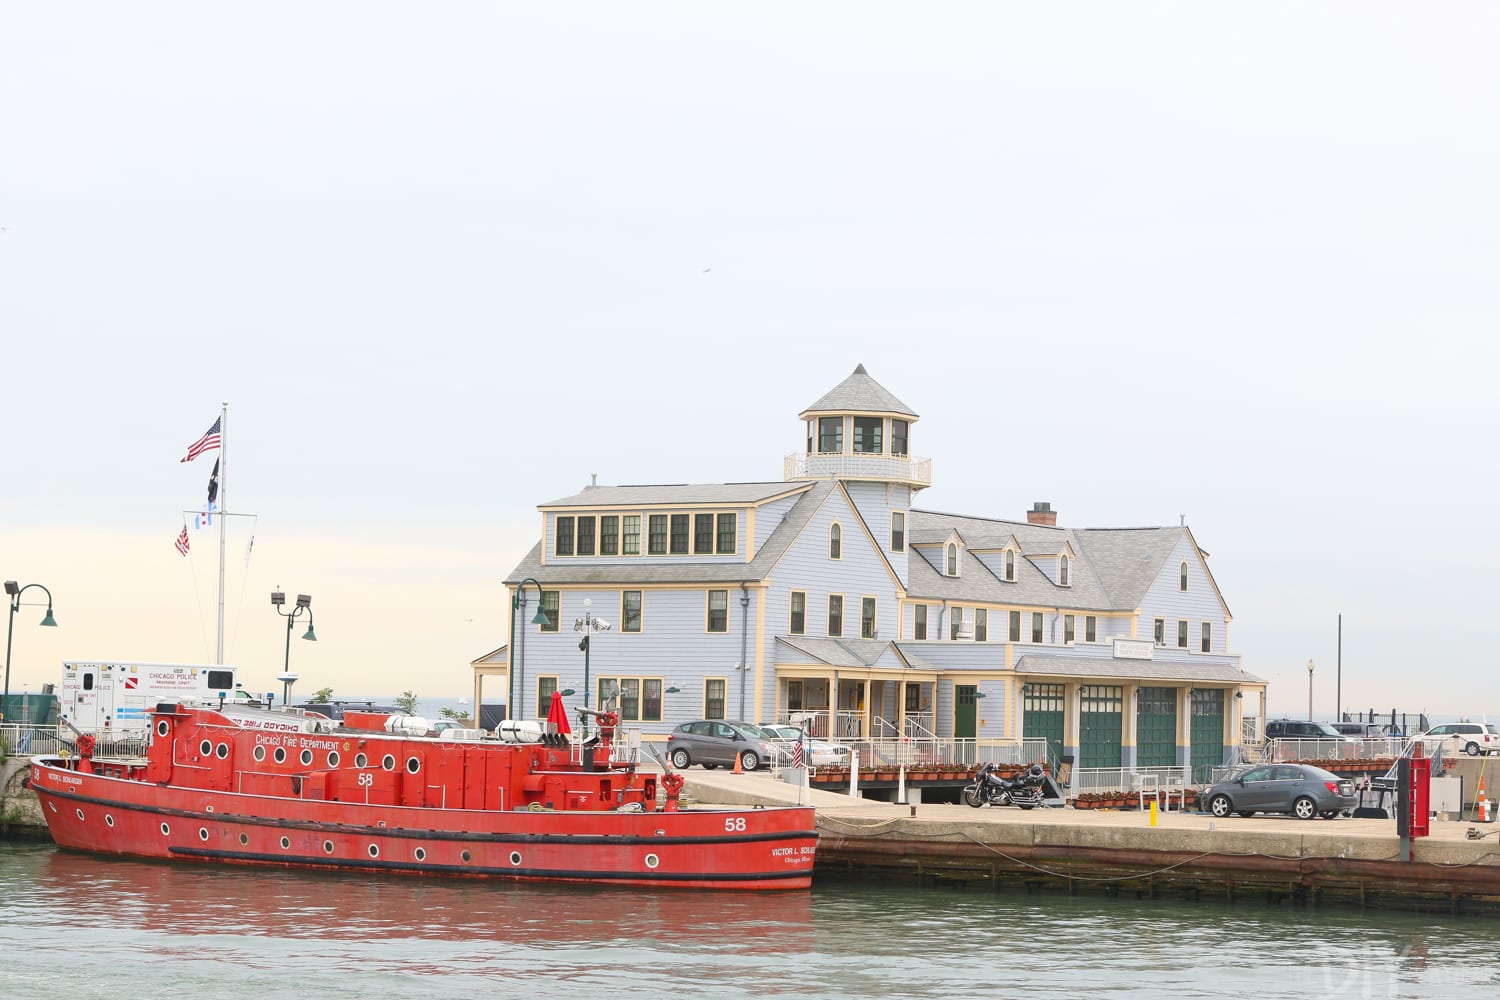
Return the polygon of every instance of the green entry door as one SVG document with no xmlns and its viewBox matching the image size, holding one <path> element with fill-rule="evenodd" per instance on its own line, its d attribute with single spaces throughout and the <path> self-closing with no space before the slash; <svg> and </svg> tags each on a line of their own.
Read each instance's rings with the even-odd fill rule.
<svg viewBox="0 0 1500 1000">
<path fill-rule="evenodd" d="M 1059 761 L 1063 752 L 1065 686 L 1060 684 L 1044 684 L 1028 683 L 1023 690 L 1022 738 L 1030 739 L 1045 738 L 1048 742 L 1049 760 Z"/>
<path fill-rule="evenodd" d="M 1211 769 L 1224 763 L 1224 691 L 1220 689 L 1207 689 L 1197 688 L 1192 691 L 1191 704 L 1191 753 L 1192 779 L 1196 782 L 1209 781 Z"/>
<path fill-rule="evenodd" d="M 1177 765 L 1177 705 L 1175 688 L 1163 687 L 1143 687 L 1138 690 L 1137 713 L 1137 764 L 1143 767 L 1168 767 Z"/>
<path fill-rule="evenodd" d="M 1123 687 L 1109 685 L 1084 685 L 1080 692 L 1080 727 L 1079 766 L 1083 768 L 1119 768 L 1122 764 Z"/>
<path fill-rule="evenodd" d="M 973 763 L 977 756 L 974 741 L 977 735 L 977 685 L 955 685 L 954 737 L 958 756 L 957 762 Z"/>
</svg>

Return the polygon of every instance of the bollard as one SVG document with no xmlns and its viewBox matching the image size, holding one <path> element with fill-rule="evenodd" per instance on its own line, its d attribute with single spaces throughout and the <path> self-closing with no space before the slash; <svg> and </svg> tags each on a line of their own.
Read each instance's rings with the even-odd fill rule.
<svg viewBox="0 0 1500 1000">
<path fill-rule="evenodd" d="M 1150 814 L 1149 825 L 1156 828 L 1158 819 L 1158 804 L 1156 800 L 1152 799 L 1149 805 Z"/>
</svg>

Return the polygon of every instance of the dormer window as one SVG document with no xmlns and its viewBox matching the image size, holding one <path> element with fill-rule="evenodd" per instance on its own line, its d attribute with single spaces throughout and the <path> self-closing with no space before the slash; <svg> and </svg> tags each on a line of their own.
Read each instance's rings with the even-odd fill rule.
<svg viewBox="0 0 1500 1000">
<path fill-rule="evenodd" d="M 836 454 L 842 452 L 843 417 L 819 417 L 818 426 L 818 452 L 825 454 Z"/>
<path fill-rule="evenodd" d="M 1016 573 L 1015 554 L 1014 550 L 1006 549 L 1004 556 L 1004 579 L 1008 582 L 1014 582 L 1016 578 Z"/>
<path fill-rule="evenodd" d="M 1060 556 L 1059 563 L 1059 586 L 1069 586 L 1069 557 L 1065 554 Z"/>
<path fill-rule="evenodd" d="M 835 522 L 830 528 L 829 539 L 829 558 L 834 560 L 841 559 L 841 526 Z"/>
<path fill-rule="evenodd" d="M 946 575 L 950 577 L 956 577 L 959 575 L 958 564 L 958 550 L 956 544 L 949 543 L 946 550 Z"/>
<path fill-rule="evenodd" d="M 1182 592 L 1187 592 L 1189 588 L 1188 585 L 1188 563 L 1184 561 L 1180 564 L 1179 581 L 1179 590 Z"/>
</svg>

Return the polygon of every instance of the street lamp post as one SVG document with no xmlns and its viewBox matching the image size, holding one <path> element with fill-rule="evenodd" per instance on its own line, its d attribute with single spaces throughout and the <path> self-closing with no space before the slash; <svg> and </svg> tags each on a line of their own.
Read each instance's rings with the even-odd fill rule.
<svg viewBox="0 0 1500 1000">
<path fill-rule="evenodd" d="M 289 706 L 291 684 L 298 679 L 298 675 L 291 673 L 289 668 L 290 640 L 294 621 L 306 612 L 308 619 L 308 628 L 302 639 L 310 641 L 316 641 L 313 623 L 313 616 L 310 608 L 311 596 L 304 594 L 299 594 L 291 611 L 280 610 L 285 604 L 285 594 L 279 590 L 271 593 L 271 603 L 282 617 L 286 618 L 287 624 L 286 646 L 283 672 L 278 678 L 284 685 L 283 706 Z"/>
<path fill-rule="evenodd" d="M 585 634 L 578 646 L 585 654 L 583 695 L 585 709 L 589 704 L 590 674 L 590 640 L 592 632 L 608 631 L 611 627 L 610 623 L 602 619 L 594 618 L 591 613 L 591 598 L 584 598 L 585 612 L 583 617 L 575 620 L 574 630 Z"/>
<path fill-rule="evenodd" d="M 14 618 L 21 605 L 20 597 L 23 592 L 34 587 L 42 590 L 47 596 L 47 611 L 40 625 L 55 628 L 57 624 L 53 616 L 52 601 L 50 590 L 43 585 L 34 583 L 19 587 L 16 581 L 8 580 L 4 582 L 4 589 L 10 600 L 3 695 L 0 695 L 0 722 L 3 722 L 5 710 L 8 706 L 10 668 Z"/>
<path fill-rule="evenodd" d="M 512 612 L 510 624 L 511 636 L 508 658 L 516 661 L 508 667 L 509 687 L 506 706 L 507 717 L 513 720 L 519 718 L 514 701 L 519 686 L 521 697 L 525 697 L 524 682 L 524 646 L 526 629 L 522 628 L 519 655 L 516 654 L 516 621 L 518 614 L 524 615 L 526 603 L 525 588 L 528 583 L 536 587 L 538 594 L 538 609 L 530 624 L 547 625 L 548 620 L 543 609 L 543 591 L 540 583 L 533 578 L 527 577 L 520 582 L 512 599 Z"/>
<path fill-rule="evenodd" d="M 1308 719 L 1311 720 L 1313 716 L 1313 677 L 1315 666 L 1313 660 L 1309 659 L 1307 666 L 1309 681 L 1309 698 Z"/>
</svg>

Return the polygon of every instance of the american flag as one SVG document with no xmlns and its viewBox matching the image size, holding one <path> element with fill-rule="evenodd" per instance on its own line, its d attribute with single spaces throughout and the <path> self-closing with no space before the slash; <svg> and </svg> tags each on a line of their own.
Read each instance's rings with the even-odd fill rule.
<svg viewBox="0 0 1500 1000">
<path fill-rule="evenodd" d="M 221 444 L 221 417 L 217 419 L 205 434 L 190 446 L 186 455 L 180 462 L 187 462 L 194 459 L 204 452 L 220 448 Z"/>
<path fill-rule="evenodd" d="M 803 740 L 800 735 L 797 741 L 792 747 L 791 766 L 794 768 L 802 768 L 804 763 L 804 753 Z"/>
<path fill-rule="evenodd" d="M 186 526 L 184 526 L 175 543 L 177 549 L 182 555 L 186 556 L 190 550 L 189 538 Z"/>
</svg>

